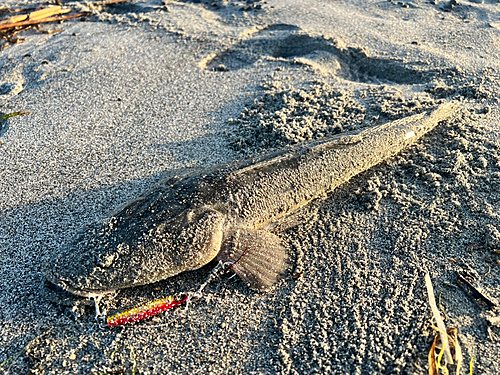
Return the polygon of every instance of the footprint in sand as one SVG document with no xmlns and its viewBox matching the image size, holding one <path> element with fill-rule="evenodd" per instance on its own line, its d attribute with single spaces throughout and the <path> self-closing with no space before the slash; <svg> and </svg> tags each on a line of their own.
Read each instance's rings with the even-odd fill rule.
<svg viewBox="0 0 500 375">
<path fill-rule="evenodd" d="M 283 24 L 274 24 L 266 27 L 224 50 L 208 56 L 199 63 L 201 68 L 214 71 L 232 71 L 244 68 L 263 58 L 270 60 L 288 61 L 292 63 L 300 63 L 309 65 L 323 75 L 334 75 L 344 79 L 357 82 L 374 83 L 416 84 L 427 81 L 435 74 L 431 71 L 421 71 L 407 67 L 399 60 L 371 57 L 361 48 L 347 47 L 341 40 L 319 36 L 315 36 L 303 31 L 298 26 Z"/>
<path fill-rule="evenodd" d="M 20 93 L 24 88 L 24 84 L 26 83 L 26 79 L 22 75 L 18 74 L 12 74 L 4 80 L 0 80 L 0 103 Z"/>
</svg>

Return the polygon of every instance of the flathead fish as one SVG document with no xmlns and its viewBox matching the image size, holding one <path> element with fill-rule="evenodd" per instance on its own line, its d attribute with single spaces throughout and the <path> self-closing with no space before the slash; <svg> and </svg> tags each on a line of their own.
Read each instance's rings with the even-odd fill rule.
<svg viewBox="0 0 500 375">
<path fill-rule="evenodd" d="M 359 173 L 394 155 L 415 142 L 439 123 L 452 115 L 459 105 L 447 102 L 427 112 L 364 130 L 336 136 L 234 164 L 215 167 L 200 173 L 165 178 L 137 198 L 116 209 L 106 219 L 85 226 L 79 234 L 48 259 L 45 267 L 47 280 L 77 295 L 99 294 L 129 287 L 153 283 L 189 270 L 195 270 L 216 259 L 233 264 L 231 269 L 254 289 L 262 290 L 272 286 L 287 268 L 287 252 L 279 236 L 266 230 L 272 223 L 331 191 Z"/>
</svg>

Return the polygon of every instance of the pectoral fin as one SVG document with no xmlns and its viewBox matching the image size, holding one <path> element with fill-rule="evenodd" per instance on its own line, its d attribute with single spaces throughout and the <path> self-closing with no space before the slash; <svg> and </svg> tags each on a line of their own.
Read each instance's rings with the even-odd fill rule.
<svg viewBox="0 0 500 375">
<path fill-rule="evenodd" d="M 224 238 L 221 250 L 216 259 L 232 264 L 232 270 L 248 284 L 250 288 L 258 290 L 263 290 L 267 289 L 277 282 L 284 273 L 288 267 L 286 250 L 278 236 L 264 230 L 255 230 L 239 229 L 232 232 Z"/>
</svg>

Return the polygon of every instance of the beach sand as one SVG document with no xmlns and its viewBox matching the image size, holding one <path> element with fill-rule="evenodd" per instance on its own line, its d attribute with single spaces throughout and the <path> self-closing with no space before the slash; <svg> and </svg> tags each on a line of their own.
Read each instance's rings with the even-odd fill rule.
<svg viewBox="0 0 500 375">
<path fill-rule="evenodd" d="M 468 373 L 471 360 L 474 374 L 500 373 L 500 328 L 488 323 L 487 318 L 500 315 L 500 309 L 477 301 L 456 284 L 457 271 L 475 279 L 492 301 L 500 301 L 500 108 L 500 9 L 496 1 L 365 1 L 172 1 L 148 0 L 95 8 L 95 16 L 43 28 L 64 30 L 57 34 L 24 33 L 25 43 L 10 46 L 0 52 L 0 114 L 23 110 L 31 113 L 0 122 L 0 355 L 1 371 L 12 374 L 263 374 L 428 373 L 427 356 L 436 333 L 423 277 L 429 271 L 447 328 L 456 327 L 464 358 L 463 374 Z M 461 101 L 459 112 L 404 152 L 351 179 L 348 183 L 281 222 L 275 227 L 293 257 L 290 275 L 267 294 L 251 291 L 241 279 L 224 277 L 209 284 L 203 299 L 134 325 L 109 329 L 96 319 L 93 306 L 77 300 L 67 305 L 52 301 L 44 283 L 43 260 L 71 238 L 85 223 L 102 218 L 111 210 L 140 194 L 163 176 L 196 167 L 208 167 L 341 132 L 369 127 L 423 111 L 446 101 Z M 209 274 L 211 265 L 156 284 L 125 290 L 103 306 L 110 313 L 147 301 L 196 288 Z M 11 9 L 38 2 L 9 0 Z M 64 6 L 86 10 L 83 4 L 63 1 Z"/>
</svg>

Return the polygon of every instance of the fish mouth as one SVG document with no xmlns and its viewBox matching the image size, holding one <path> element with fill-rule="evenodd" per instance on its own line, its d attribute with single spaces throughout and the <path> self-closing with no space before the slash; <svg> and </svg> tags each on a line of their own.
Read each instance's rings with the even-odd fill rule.
<svg viewBox="0 0 500 375">
<path fill-rule="evenodd" d="M 77 243 L 69 243 L 62 248 L 61 251 L 46 259 L 44 267 L 45 279 L 48 289 L 57 292 L 68 292 L 74 295 L 88 298 L 111 294 L 121 289 L 133 286 L 140 281 L 124 277 L 113 277 L 112 267 L 104 267 L 97 254 L 90 252 L 82 251 L 82 247 Z"/>
<path fill-rule="evenodd" d="M 92 298 L 94 299 L 103 297 L 103 296 L 115 294 L 118 290 L 85 290 L 77 289 L 64 282 L 60 282 L 56 284 L 46 279 L 45 286 L 49 289 L 57 293 L 63 293 L 68 292 L 74 295 L 88 298 L 88 299 Z"/>
<path fill-rule="evenodd" d="M 64 256 L 46 267 L 45 277 L 48 288 L 56 292 L 64 291 L 79 296 L 89 298 L 112 294 L 119 290 L 149 283 L 149 280 L 143 278 L 139 275 L 130 272 L 130 278 L 121 274 L 112 272 L 114 268 L 102 268 L 98 265 L 94 266 L 82 262 L 69 265 Z"/>
</svg>

